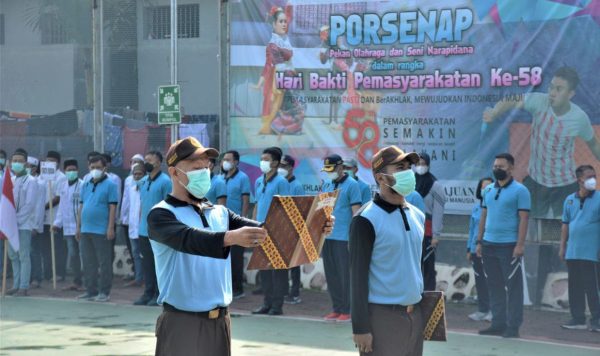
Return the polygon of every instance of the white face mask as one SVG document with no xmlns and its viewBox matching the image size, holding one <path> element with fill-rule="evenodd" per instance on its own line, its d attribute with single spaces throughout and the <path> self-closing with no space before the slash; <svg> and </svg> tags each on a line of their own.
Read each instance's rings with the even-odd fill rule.
<svg viewBox="0 0 600 356">
<path fill-rule="evenodd" d="M 327 175 L 328 179 L 329 179 L 333 181 L 337 179 L 338 179 L 339 175 L 338 172 L 327 172 Z"/>
<path fill-rule="evenodd" d="M 96 180 L 102 177 L 102 176 L 104 172 L 102 170 L 98 169 L 92 169 L 90 172 L 92 178 Z"/>
<path fill-rule="evenodd" d="M 288 174 L 288 171 L 287 170 L 282 168 L 278 168 L 277 173 L 278 171 L 278 175 L 284 178 L 286 178 Z"/>
<path fill-rule="evenodd" d="M 415 171 L 418 175 L 423 175 L 427 173 L 429 168 L 426 166 L 422 166 L 418 165 L 420 166 L 415 166 L 414 172 Z"/>
<path fill-rule="evenodd" d="M 593 177 L 586 180 L 585 180 L 584 184 L 584 188 L 590 191 L 592 191 L 596 190 L 596 178 L 593 178 Z"/>
<path fill-rule="evenodd" d="M 269 161 L 261 161 L 260 164 L 260 168 L 263 173 L 266 174 L 271 171 L 271 162 Z"/>
<path fill-rule="evenodd" d="M 232 163 L 228 161 L 224 161 L 222 165 L 223 170 L 226 172 L 230 171 L 233 167 L 233 165 Z"/>
</svg>

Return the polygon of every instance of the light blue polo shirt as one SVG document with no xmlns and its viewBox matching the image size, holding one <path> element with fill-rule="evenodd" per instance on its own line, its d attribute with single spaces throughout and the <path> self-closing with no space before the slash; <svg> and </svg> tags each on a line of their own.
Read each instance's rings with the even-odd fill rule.
<svg viewBox="0 0 600 356">
<path fill-rule="evenodd" d="M 594 192 L 582 201 L 577 192 L 568 196 L 564 203 L 562 222 L 569 225 L 569 233 L 566 250 L 565 259 L 570 260 L 585 260 L 598 262 L 598 254 L 600 251 L 600 193 Z"/>
<path fill-rule="evenodd" d="M 118 202 L 118 197 L 117 186 L 105 175 L 99 182 L 94 183 L 91 179 L 84 183 L 80 193 L 80 203 L 83 204 L 81 216 L 81 233 L 87 233 L 105 235 L 107 231 L 109 219 L 109 205 L 114 204 L 116 209 Z"/>
<path fill-rule="evenodd" d="M 265 182 L 265 174 L 256 180 L 255 187 L 256 205 L 257 213 L 256 220 L 260 222 L 265 222 L 269 208 L 271 204 L 274 195 L 280 195 L 282 196 L 289 195 L 289 185 L 286 179 L 276 174 L 271 179 Z"/>
<path fill-rule="evenodd" d="M 415 190 L 411 193 L 406 196 L 405 195 L 405 200 L 409 203 L 417 208 L 422 212 L 425 214 L 426 213 L 426 209 L 424 201 L 422 197 L 419 192 Z"/>
<path fill-rule="evenodd" d="M 519 211 L 529 211 L 531 208 L 531 201 L 530 194 L 527 188 L 517 181 L 511 180 L 504 187 L 500 187 L 497 182 L 493 184 L 488 185 L 482 193 L 483 199 L 482 207 L 487 209 L 487 215 L 483 240 L 487 242 L 502 244 L 512 244 L 516 243 L 518 239 Z"/>
<path fill-rule="evenodd" d="M 357 178 L 356 179 L 357 183 L 358 183 L 361 196 L 361 201 L 362 205 L 366 204 L 367 202 L 371 201 L 372 197 L 372 194 L 370 185 L 363 181 Z"/>
<path fill-rule="evenodd" d="M 342 241 L 348 241 L 349 237 L 349 230 L 352 217 L 352 206 L 356 205 L 361 206 L 361 196 L 358 183 L 352 178 L 347 175 L 338 182 L 329 181 L 323 184 L 322 192 L 332 192 L 339 188 L 338 196 L 333 213 L 335 220 L 333 231 L 327 238 L 328 239 Z"/>
<path fill-rule="evenodd" d="M 289 195 L 294 196 L 302 196 L 306 195 L 303 185 L 298 180 L 295 176 L 288 181 L 289 185 Z"/>
<path fill-rule="evenodd" d="M 217 204 L 218 199 L 225 197 L 228 197 L 227 192 L 227 187 L 225 182 L 221 175 L 214 175 L 211 179 L 211 186 L 205 197 L 209 201 L 214 204 Z"/>
<path fill-rule="evenodd" d="M 467 251 L 474 253 L 476 252 L 476 246 L 477 238 L 479 230 L 479 226 L 481 215 L 482 208 L 480 203 L 476 203 L 473 208 L 470 218 L 469 229 L 469 237 L 467 243 Z"/>
<path fill-rule="evenodd" d="M 139 227 L 139 235 L 141 236 L 148 237 L 148 233 L 147 218 L 150 211 L 154 205 L 165 199 L 172 189 L 172 184 L 168 175 L 161 171 L 152 180 L 149 175 L 143 177 L 139 192 L 140 192 L 141 210 L 141 217 Z"/>
<path fill-rule="evenodd" d="M 223 176 L 226 184 L 227 190 L 227 197 L 226 206 L 231 210 L 240 216 L 242 214 L 243 196 L 246 195 L 250 196 L 251 193 L 249 177 L 243 172 L 236 168 L 236 172 L 230 177 Z"/>
</svg>

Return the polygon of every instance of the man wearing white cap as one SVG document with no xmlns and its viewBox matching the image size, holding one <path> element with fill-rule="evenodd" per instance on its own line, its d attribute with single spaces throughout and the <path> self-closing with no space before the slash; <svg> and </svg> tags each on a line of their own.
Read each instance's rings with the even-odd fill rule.
<svg viewBox="0 0 600 356">
<path fill-rule="evenodd" d="M 121 202 L 121 208 L 119 220 L 120 224 L 124 227 L 125 238 L 132 262 L 134 259 L 134 255 L 133 257 L 131 242 L 129 238 L 129 224 L 130 218 L 129 213 L 131 209 L 130 205 L 132 188 L 135 188 L 136 184 L 133 175 L 133 169 L 136 164 L 144 165 L 144 157 L 140 154 L 134 154 L 130 161 L 130 175 L 126 178 L 124 183 L 123 198 Z M 130 281 L 126 286 L 131 286 L 136 285 L 134 275 L 128 275 L 123 279 Z"/>
</svg>

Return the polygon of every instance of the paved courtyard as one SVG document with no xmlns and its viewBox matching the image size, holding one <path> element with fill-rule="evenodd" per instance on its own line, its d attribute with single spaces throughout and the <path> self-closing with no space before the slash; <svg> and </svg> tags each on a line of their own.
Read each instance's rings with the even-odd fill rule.
<svg viewBox="0 0 600 356">
<path fill-rule="evenodd" d="M 152 355 L 155 343 L 154 324 L 160 308 L 140 307 L 118 304 L 102 304 L 59 299 L 39 298 L 7 298 L 0 300 L 0 355 Z M 233 355 L 259 355 L 263 356 L 280 355 L 357 355 L 352 342 L 350 325 L 336 325 L 299 317 L 255 317 L 244 313 L 233 316 Z M 473 334 L 452 332 L 447 343 L 426 343 L 425 355 L 442 355 L 446 356 L 471 355 L 499 356 L 506 355 L 542 355 L 546 356 L 573 355 L 600 355 L 600 347 L 556 344 L 542 341 L 520 340 L 509 340 L 493 337 L 481 337 Z"/>
</svg>

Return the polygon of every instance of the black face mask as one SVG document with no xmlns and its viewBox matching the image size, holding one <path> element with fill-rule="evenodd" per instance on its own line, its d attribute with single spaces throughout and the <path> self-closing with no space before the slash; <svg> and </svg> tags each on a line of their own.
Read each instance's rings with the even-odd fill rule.
<svg viewBox="0 0 600 356">
<path fill-rule="evenodd" d="M 154 169 L 154 165 L 148 162 L 147 162 L 143 164 L 145 165 L 144 166 L 147 172 L 149 173 L 153 171 Z"/>
<path fill-rule="evenodd" d="M 493 172 L 493 174 L 496 180 L 502 180 L 506 179 L 508 175 L 507 171 L 500 169 L 494 169 Z"/>
</svg>

